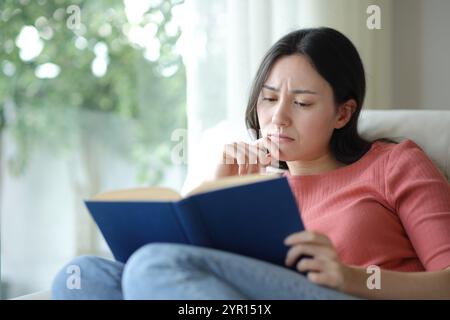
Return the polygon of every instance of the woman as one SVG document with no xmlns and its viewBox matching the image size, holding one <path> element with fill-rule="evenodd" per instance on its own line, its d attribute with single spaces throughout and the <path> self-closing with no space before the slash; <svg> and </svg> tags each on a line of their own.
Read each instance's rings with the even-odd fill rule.
<svg viewBox="0 0 450 320">
<path fill-rule="evenodd" d="M 263 172 L 269 162 L 280 164 L 297 199 L 306 231 L 295 233 L 286 238 L 285 244 L 290 246 L 285 263 L 308 275 L 261 261 L 217 250 L 172 244 L 150 244 L 136 251 L 125 265 L 95 257 L 80 257 L 68 264 L 79 266 L 81 273 L 80 290 L 68 289 L 66 267 L 56 276 L 53 286 L 53 297 L 65 299 L 295 299 L 413 298 L 450 298 L 450 185 L 420 148 L 411 139 L 396 144 L 388 141 L 366 141 L 357 134 L 357 123 L 365 93 L 365 77 L 362 63 L 355 46 L 343 35 L 330 27 L 295 31 L 285 36 L 272 46 L 264 58 L 255 78 L 246 113 L 246 125 L 257 132 L 257 140 L 251 146 L 240 142 L 224 147 L 224 161 L 217 165 L 216 177 Z M 378 279 L 371 286 L 368 271 L 379 268 Z M 250 163 L 252 153 L 257 153 L 257 163 Z"/>
</svg>

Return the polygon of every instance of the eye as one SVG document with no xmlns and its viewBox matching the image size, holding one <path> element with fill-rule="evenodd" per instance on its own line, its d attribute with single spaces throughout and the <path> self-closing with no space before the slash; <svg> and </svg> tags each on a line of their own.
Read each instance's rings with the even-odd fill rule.
<svg viewBox="0 0 450 320">
<path fill-rule="evenodd" d="M 294 101 L 294 104 L 299 106 L 302 107 L 307 107 L 311 105 L 311 104 L 302 103 L 297 101 Z"/>
<path fill-rule="evenodd" d="M 261 100 L 265 101 L 274 102 L 278 99 L 274 98 L 262 97 L 264 98 Z"/>
</svg>

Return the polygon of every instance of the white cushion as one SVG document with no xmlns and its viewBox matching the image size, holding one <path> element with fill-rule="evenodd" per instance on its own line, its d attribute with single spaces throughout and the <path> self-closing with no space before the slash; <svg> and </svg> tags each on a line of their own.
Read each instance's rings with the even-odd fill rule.
<svg viewBox="0 0 450 320">
<path fill-rule="evenodd" d="M 359 126 L 358 130 L 364 138 L 372 140 L 378 138 L 386 137 L 398 141 L 408 138 L 416 142 L 433 161 L 448 180 L 450 176 L 450 110 L 362 110 L 360 117 Z"/>
</svg>

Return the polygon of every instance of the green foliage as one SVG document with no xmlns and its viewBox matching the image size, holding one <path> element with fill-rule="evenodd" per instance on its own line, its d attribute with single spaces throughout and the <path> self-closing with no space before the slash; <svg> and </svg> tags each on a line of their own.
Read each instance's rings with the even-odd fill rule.
<svg viewBox="0 0 450 320">
<path fill-rule="evenodd" d="M 166 25 L 172 20 L 172 8 L 183 2 L 172 0 L 152 1 L 153 5 L 147 10 L 138 26 L 142 27 L 151 22 L 157 26 L 156 36 L 161 46 L 159 60 L 151 61 L 145 58 L 145 48 L 131 41 L 127 33 L 132 28 L 125 13 L 123 1 L 119 0 L 100 1 L 78 0 L 2 0 L 0 7 L 0 130 L 7 128 L 12 131 L 18 146 L 10 167 L 14 173 L 19 174 L 24 170 L 36 145 L 46 144 L 56 153 L 69 152 L 75 144 L 77 132 L 83 129 L 80 113 L 88 111 L 112 114 L 131 121 L 134 131 L 133 143 L 121 151 L 129 156 L 139 167 L 139 182 L 156 183 L 161 178 L 162 170 L 169 165 L 170 137 L 172 130 L 186 126 L 185 104 L 186 90 L 185 70 L 180 56 L 175 53 L 175 46 L 180 36 L 180 30 L 174 35 L 168 35 Z M 43 46 L 41 53 L 31 61 L 23 61 L 16 40 L 24 26 L 33 26 L 38 30 Z M 109 60 L 106 73 L 99 77 L 92 74 L 91 65 L 96 56 L 95 47 L 106 46 Z M 52 63 L 61 67 L 57 78 L 41 79 L 36 76 L 36 68 L 44 63 Z M 73 4 L 80 8 L 81 24 L 74 28 L 67 27 L 72 14 L 67 10 Z M 172 67 L 172 74 L 166 74 Z M 149 169 L 149 160 L 152 164 Z"/>
</svg>

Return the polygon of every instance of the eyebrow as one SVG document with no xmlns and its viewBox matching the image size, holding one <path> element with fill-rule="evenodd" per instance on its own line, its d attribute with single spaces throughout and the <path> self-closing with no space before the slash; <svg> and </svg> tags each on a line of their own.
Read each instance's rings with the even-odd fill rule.
<svg viewBox="0 0 450 320">
<path fill-rule="evenodd" d="M 295 94 L 317 94 L 319 93 L 310 90 L 302 89 L 295 89 L 288 91 Z M 278 93 L 279 89 L 264 84 L 263 87 L 269 90 L 276 91 L 277 91 Z"/>
</svg>

